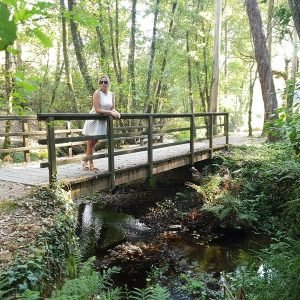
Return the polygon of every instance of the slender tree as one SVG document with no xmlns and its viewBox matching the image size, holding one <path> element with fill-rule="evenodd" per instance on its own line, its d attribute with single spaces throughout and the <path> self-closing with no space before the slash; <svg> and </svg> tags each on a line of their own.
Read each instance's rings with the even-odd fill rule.
<svg viewBox="0 0 300 300">
<path fill-rule="evenodd" d="M 156 48 L 156 38 L 157 28 L 158 16 L 159 10 L 160 0 L 156 0 L 155 10 L 154 14 L 154 18 L 153 29 L 151 47 L 150 54 L 150 58 L 147 75 L 146 88 L 145 94 L 146 94 L 144 106 L 144 110 L 148 113 L 151 113 L 153 108 L 153 104 L 150 100 L 150 90 L 152 77 L 154 60 Z"/>
<path fill-rule="evenodd" d="M 61 54 L 61 50 L 60 52 L 61 45 L 59 41 L 57 44 L 57 51 L 56 68 L 55 73 L 54 86 L 52 90 L 51 102 L 50 103 L 50 108 L 54 105 L 57 89 L 59 85 L 64 66 L 64 62 L 61 62 L 60 56 Z"/>
<path fill-rule="evenodd" d="M 136 103 L 137 99 L 135 73 L 135 52 L 136 44 L 135 40 L 136 30 L 136 10 L 137 0 L 132 0 L 131 19 L 130 44 L 129 42 L 129 46 L 128 65 L 128 78 L 127 80 L 130 91 L 132 102 L 131 100 L 131 105 L 129 103 L 125 106 L 130 112 L 130 106 L 131 106 L 133 110 L 137 109 L 136 108 Z"/>
<path fill-rule="evenodd" d="M 277 107 L 277 101 L 275 88 L 271 70 L 270 59 L 266 44 L 266 38 L 263 32 L 263 28 L 262 21 L 258 5 L 256 0 L 245 0 L 247 12 L 249 20 L 252 37 L 254 45 L 255 58 L 257 63 L 263 99 L 264 103 L 265 113 L 264 123 L 275 115 Z"/>
<path fill-rule="evenodd" d="M 214 41 L 214 67 L 212 83 L 211 90 L 209 111 L 212 112 L 216 112 L 217 110 L 218 95 L 219 85 L 219 79 L 220 67 L 219 63 L 220 55 L 221 33 L 221 22 L 222 4 L 222 0 L 215 0 L 215 12 L 216 18 L 215 22 Z"/>
<path fill-rule="evenodd" d="M 75 52 L 79 68 L 85 83 L 87 91 L 91 96 L 94 92 L 94 88 L 95 89 L 92 83 L 93 82 L 89 73 L 87 64 L 83 51 L 83 44 L 77 24 L 72 17 L 71 19 L 70 17 L 70 25 L 72 38 Z M 70 14 L 74 14 L 75 1 L 73 0 L 68 0 L 68 10 L 72 13 Z"/>
<path fill-rule="evenodd" d="M 163 53 L 162 63 L 161 66 L 158 79 L 156 83 L 155 92 L 155 100 L 154 111 L 156 114 L 159 110 L 160 106 L 160 102 L 162 91 L 162 83 L 167 63 L 168 56 L 171 44 L 172 39 L 174 35 L 174 18 L 178 2 L 179 1 L 175 0 L 172 4 L 172 8 L 171 15 L 168 32 L 168 37 L 166 47 L 164 52 Z"/>
<path fill-rule="evenodd" d="M 189 38 L 189 31 L 187 31 L 186 34 L 186 43 L 187 59 L 187 63 L 188 69 L 187 67 L 188 72 L 187 76 L 188 82 L 188 96 L 190 108 L 190 112 L 193 113 L 194 113 L 194 104 L 193 95 L 192 76 L 192 68 L 190 51 Z"/>
<path fill-rule="evenodd" d="M 272 60 L 272 36 L 273 20 L 274 2 L 274 0 L 269 0 L 268 11 L 268 15 L 267 32 L 267 47 L 269 52 L 270 60 Z"/>
<path fill-rule="evenodd" d="M 72 108 L 74 112 L 78 112 L 78 108 L 77 101 L 74 90 L 72 77 L 71 75 L 69 58 L 68 47 L 67 30 L 66 19 L 64 15 L 66 9 L 65 7 L 64 0 L 60 0 L 61 19 L 62 25 L 62 38 L 63 52 L 65 71 L 66 81 L 72 106 Z"/>
<path fill-rule="evenodd" d="M 300 37 L 300 1 L 298 0 L 289 0 L 289 5 L 291 9 L 295 26 L 298 34 L 299 39 Z"/>
<path fill-rule="evenodd" d="M 5 51 L 5 93 L 7 105 L 7 115 L 11 115 L 13 112 L 13 89 L 12 64 L 12 60 L 11 53 L 6 50 Z M 9 136 L 5 136 L 3 144 L 3 149 L 9 148 L 11 144 L 11 140 Z M 5 133 L 10 133 L 11 129 L 11 120 L 7 120 L 5 124 Z"/>
<path fill-rule="evenodd" d="M 96 26 L 96 32 L 99 45 L 100 53 L 100 67 L 103 71 L 103 73 L 108 74 L 110 77 L 110 72 L 109 68 L 108 59 L 107 49 L 104 37 L 103 22 L 103 8 L 102 1 L 100 0 L 98 2 L 99 20 L 99 24 L 100 25 Z"/>
</svg>

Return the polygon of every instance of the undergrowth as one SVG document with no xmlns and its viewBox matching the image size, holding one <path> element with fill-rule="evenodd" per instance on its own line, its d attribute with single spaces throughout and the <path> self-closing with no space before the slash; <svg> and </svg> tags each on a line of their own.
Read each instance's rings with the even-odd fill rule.
<svg viewBox="0 0 300 300">
<path fill-rule="evenodd" d="M 30 290 L 34 293 L 38 293 L 43 297 L 48 296 L 51 292 L 51 287 L 55 285 L 60 286 L 67 276 L 72 277 L 76 272 L 76 262 L 79 258 L 77 239 L 75 233 L 75 226 L 76 222 L 73 205 L 72 201 L 67 193 L 61 189 L 50 190 L 46 188 L 39 189 L 27 199 L 23 199 L 19 205 L 21 205 L 27 208 L 28 213 L 39 215 L 42 221 L 42 226 L 34 245 L 31 245 L 30 253 L 26 256 L 21 255 L 17 253 L 14 261 L 11 266 L 0 274 L 0 278 L 1 282 L 6 284 L 1 286 L 0 299 L 6 299 L 3 295 L 4 292 L 7 297 L 20 297 L 26 290 Z"/>
</svg>

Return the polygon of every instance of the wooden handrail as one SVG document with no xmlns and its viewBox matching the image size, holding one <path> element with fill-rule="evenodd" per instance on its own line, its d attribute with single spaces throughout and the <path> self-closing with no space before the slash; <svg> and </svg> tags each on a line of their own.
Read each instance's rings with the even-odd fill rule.
<svg viewBox="0 0 300 300">
<path fill-rule="evenodd" d="M 105 116 L 97 114 L 77 113 L 78 114 L 68 113 L 42 113 L 35 116 L 0 116 L 0 121 L 11 120 L 23 121 L 34 120 L 42 121 L 46 123 L 47 130 L 39 131 L 31 131 L 28 126 L 23 126 L 23 132 L 2 133 L 0 136 L 20 136 L 24 139 L 24 143 L 28 144 L 28 137 L 35 135 L 43 135 L 47 133 L 47 138 L 38 141 L 45 146 L 33 146 L 23 145 L 23 147 L 8 149 L 0 149 L 0 153 L 23 151 L 28 155 L 29 151 L 33 149 L 39 149 L 47 147 L 48 151 L 48 163 L 43 163 L 43 167 L 48 166 L 50 184 L 55 183 L 57 176 L 57 165 L 74 162 L 85 158 L 88 160 L 108 156 L 109 165 L 110 183 L 111 188 L 115 186 L 114 178 L 116 170 L 114 168 L 114 157 L 122 154 L 148 150 L 148 175 L 150 178 L 153 174 L 153 150 L 155 149 L 182 144 L 189 144 L 190 165 L 194 163 L 195 142 L 205 138 L 197 136 L 201 130 L 205 130 L 205 136 L 209 141 L 210 158 L 213 156 L 213 138 L 218 127 L 224 128 L 224 135 L 226 139 L 226 146 L 229 142 L 229 113 L 218 112 L 216 113 L 182 113 L 171 114 L 167 113 L 155 114 L 121 114 L 121 119 L 137 119 L 142 120 L 139 126 L 128 126 L 121 127 L 119 122 L 114 125 L 116 121 L 110 116 Z M 94 139 L 101 140 L 108 143 L 108 150 L 107 154 L 97 154 L 87 157 L 70 157 L 57 161 L 56 156 L 56 147 L 68 146 L 69 157 L 72 151 L 71 146 L 84 144 L 88 139 Z M 70 128 L 70 120 L 93 120 L 98 119 L 107 120 L 108 124 L 108 128 L 107 135 L 97 136 L 74 136 L 73 133 L 81 134 L 81 129 Z M 147 146 L 140 147 L 126 150 L 114 150 L 114 143 L 117 141 L 125 141 L 131 139 L 145 139 Z M 165 134 L 176 132 L 185 132 L 189 132 L 189 137 L 182 141 L 153 144 L 153 140 L 163 136 Z M 164 122 L 165 119 L 184 119 L 183 126 L 178 128 L 168 125 L 170 122 Z M 69 121 L 67 129 L 55 129 L 56 121 Z M 199 123 L 199 118 L 203 120 Z M 126 129 L 123 133 L 120 131 Z M 61 134 L 65 134 L 62 138 Z"/>
<path fill-rule="evenodd" d="M 213 143 L 214 129 L 218 126 L 224 127 L 224 134 L 226 137 L 226 143 L 228 143 L 228 113 L 185 113 L 183 114 L 121 114 L 122 119 L 138 119 L 146 121 L 146 125 L 140 126 L 135 126 L 134 129 L 143 128 L 147 128 L 147 148 L 143 147 L 138 151 L 147 149 L 148 157 L 148 175 L 150 178 L 153 174 L 153 149 L 158 147 L 153 147 L 153 140 L 154 134 L 162 134 L 167 132 L 171 132 L 183 130 L 189 131 L 190 138 L 187 141 L 174 143 L 171 144 L 190 143 L 190 164 L 193 165 L 194 149 L 194 143 L 197 139 L 196 132 L 197 129 L 206 129 L 209 142 L 210 158 L 213 154 Z M 137 132 L 122 134 L 114 134 L 113 118 L 110 116 L 105 116 L 97 114 L 81 114 L 60 113 L 56 114 L 38 114 L 38 119 L 41 120 L 46 121 L 48 128 L 53 128 L 55 121 L 60 120 L 68 121 L 73 120 L 85 120 L 98 119 L 107 120 L 108 124 L 107 131 L 107 136 L 101 136 L 91 137 L 87 136 L 59 138 L 56 139 L 54 135 L 54 129 L 48 129 L 49 134 L 47 138 L 48 146 L 48 156 L 50 185 L 56 180 L 57 172 L 55 156 L 55 147 L 56 143 L 71 141 L 78 141 L 92 139 L 105 139 L 106 137 L 108 144 L 108 172 L 110 175 L 110 185 L 113 189 L 115 185 L 115 179 L 114 158 L 115 154 L 114 147 L 114 141 L 143 136 L 145 132 L 139 132 L 140 135 L 136 136 Z M 188 118 L 191 126 L 182 128 L 162 129 L 161 132 L 153 130 L 154 120 L 157 118 Z M 198 117 L 207 118 L 209 119 L 208 126 L 196 126 L 195 119 Z M 225 120 L 220 124 L 216 124 L 217 116 L 223 116 Z M 92 158 L 104 155 L 93 155 L 85 159 L 94 159 Z M 55 166 L 51 166 L 51 164 L 55 164 Z"/>
</svg>

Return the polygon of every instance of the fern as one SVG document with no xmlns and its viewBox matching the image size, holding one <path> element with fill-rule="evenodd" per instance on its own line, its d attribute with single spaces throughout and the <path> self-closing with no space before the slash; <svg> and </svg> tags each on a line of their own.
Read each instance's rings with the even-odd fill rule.
<svg viewBox="0 0 300 300">
<path fill-rule="evenodd" d="M 152 295 L 152 292 L 150 288 L 141 289 L 137 288 L 135 288 L 130 294 L 129 299 L 132 300 L 148 300 L 150 299 L 150 295 Z"/>
<path fill-rule="evenodd" d="M 109 289 L 106 291 L 101 292 L 100 299 L 103 300 L 118 300 L 123 299 L 122 296 L 121 289 L 119 288 L 115 288 L 113 289 Z"/>
<path fill-rule="evenodd" d="M 2 278 L 0 276 L 0 300 L 5 300 L 3 299 L 8 300 L 13 298 L 11 297 L 8 296 L 13 290 L 9 288 L 9 284 L 7 280 L 8 279 Z"/>
<path fill-rule="evenodd" d="M 157 284 L 154 288 L 153 288 L 151 297 L 149 298 L 152 300 L 165 300 L 170 299 L 170 295 L 169 291 L 165 288 L 164 288 Z"/>
<path fill-rule="evenodd" d="M 166 289 L 162 287 L 157 284 L 155 287 L 148 287 L 144 289 L 135 288 L 134 291 L 131 292 L 128 298 L 130 300 L 165 300 L 170 299 L 170 294 L 167 289 Z"/>
<path fill-rule="evenodd" d="M 112 286 L 111 276 L 119 271 L 120 269 L 116 267 L 109 269 L 101 274 L 97 273 L 93 268 L 93 264 L 95 259 L 96 258 L 92 257 L 82 264 L 79 274 L 80 274 L 78 278 L 69 280 L 65 283 L 62 289 L 53 293 L 51 299 L 61 300 L 68 299 L 76 300 L 83 299 L 88 299 L 93 296 L 97 294 L 101 294 L 101 299 L 112 299 L 110 300 L 119 299 L 120 292 L 119 289 L 111 288 Z"/>
</svg>

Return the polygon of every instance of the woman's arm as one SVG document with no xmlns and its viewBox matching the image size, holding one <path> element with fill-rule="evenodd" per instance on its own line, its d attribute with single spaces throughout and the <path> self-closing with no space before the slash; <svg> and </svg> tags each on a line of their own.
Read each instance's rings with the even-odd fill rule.
<svg viewBox="0 0 300 300">
<path fill-rule="evenodd" d="M 110 110 L 105 110 L 101 108 L 101 99 L 100 92 L 99 90 L 95 91 L 95 92 L 93 96 L 93 105 L 96 113 L 98 113 L 104 115 L 110 115 L 117 119 L 121 118 L 120 117 L 120 114 L 115 110 L 114 109 Z M 99 100 L 100 98 L 100 102 Z"/>
<path fill-rule="evenodd" d="M 112 95 L 112 111 L 115 112 L 114 118 L 119 119 L 121 118 L 121 116 L 119 112 L 115 109 L 115 96 L 113 92 Z"/>
<path fill-rule="evenodd" d="M 106 110 L 102 109 L 100 104 L 101 102 L 101 98 L 99 102 L 100 94 L 99 90 L 97 90 L 93 95 L 93 105 L 96 113 L 97 113 L 105 115 L 112 115 L 112 111 L 108 110 Z"/>
</svg>

